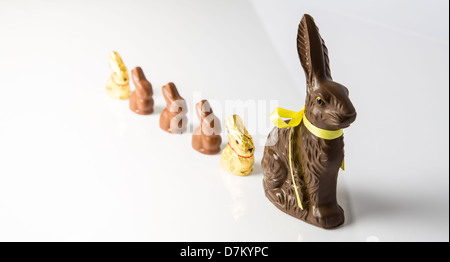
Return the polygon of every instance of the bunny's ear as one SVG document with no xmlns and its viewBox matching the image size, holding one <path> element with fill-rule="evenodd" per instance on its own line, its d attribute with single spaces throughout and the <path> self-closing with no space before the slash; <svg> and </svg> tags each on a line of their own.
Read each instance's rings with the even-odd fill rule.
<svg viewBox="0 0 450 262">
<path fill-rule="evenodd" d="M 203 100 L 196 104 L 196 109 L 197 115 L 200 120 L 205 117 L 212 113 L 212 110 L 210 105 L 208 101 L 207 100 Z"/>
<path fill-rule="evenodd" d="M 167 104 L 171 104 L 173 103 L 177 100 L 182 100 L 181 96 L 179 94 L 175 85 L 171 82 L 168 83 L 168 84 L 162 87 L 162 92 Z"/>
<path fill-rule="evenodd" d="M 114 51 L 112 52 L 111 52 L 108 58 L 109 65 L 112 71 L 118 75 L 122 74 L 121 73 L 122 68 L 125 67 L 123 62 L 119 54 L 115 51 Z"/>
<path fill-rule="evenodd" d="M 131 76 L 136 90 L 142 98 L 143 97 L 151 96 L 153 95 L 153 91 L 151 83 L 147 80 L 141 67 L 136 67 L 131 70 Z"/>
<path fill-rule="evenodd" d="M 196 104 L 196 109 L 197 115 L 198 117 L 201 122 L 202 128 L 205 133 L 209 133 L 211 128 L 214 132 L 214 134 L 220 134 L 221 132 L 221 125 L 220 121 L 213 113 L 213 111 L 208 101 L 206 100 L 202 100 L 202 101 Z"/>
<path fill-rule="evenodd" d="M 141 67 L 137 67 L 133 68 L 131 72 L 132 74 L 133 80 L 137 82 L 143 80 L 147 80 L 143 71 Z"/>
<path fill-rule="evenodd" d="M 328 51 L 316 25 L 313 18 L 309 15 L 305 14 L 302 19 L 299 26 L 297 40 L 297 47 L 300 60 L 306 76 L 308 87 L 313 83 L 314 78 L 321 79 L 331 79 L 331 73 L 329 65 Z"/>
<path fill-rule="evenodd" d="M 235 114 L 235 115 L 232 116 L 226 119 L 226 128 L 228 133 L 231 134 L 236 133 L 236 132 L 240 135 L 245 135 L 249 133 L 247 131 L 240 116 Z"/>
</svg>

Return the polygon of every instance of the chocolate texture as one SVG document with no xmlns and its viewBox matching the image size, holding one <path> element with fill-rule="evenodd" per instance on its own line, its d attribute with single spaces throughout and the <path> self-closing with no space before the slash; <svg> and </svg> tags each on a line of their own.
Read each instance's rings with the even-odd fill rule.
<svg viewBox="0 0 450 262">
<path fill-rule="evenodd" d="M 290 215 L 314 225 L 328 229 L 337 227 L 344 223 L 345 219 L 344 212 L 337 202 L 336 193 L 338 173 L 344 158 L 344 143 L 343 136 L 333 139 L 324 139 L 316 136 L 307 129 L 303 121 L 297 126 L 290 128 L 274 128 L 270 133 L 267 140 L 261 165 L 264 173 L 263 184 L 265 195 L 280 210 Z M 327 130 L 336 130 L 348 127 L 356 118 L 356 111 L 349 98 L 348 88 L 332 80 L 327 48 L 312 17 L 305 14 L 300 23 L 298 31 L 297 46 L 299 57 L 306 76 L 307 88 L 307 93 L 305 105 L 305 117 L 316 127 Z M 299 193 L 303 209 L 301 209 L 295 194 L 294 183 Z M 292 180 L 290 162 L 291 162 L 295 184 Z M 291 145 L 291 155 L 289 151 L 289 145 Z"/>
</svg>

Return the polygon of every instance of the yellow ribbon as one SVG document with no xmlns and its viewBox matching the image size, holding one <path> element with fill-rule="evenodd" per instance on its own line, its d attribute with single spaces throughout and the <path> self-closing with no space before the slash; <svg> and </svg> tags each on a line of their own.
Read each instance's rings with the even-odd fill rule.
<svg viewBox="0 0 450 262">
<path fill-rule="evenodd" d="M 304 107 L 298 112 L 289 110 L 282 108 L 278 107 L 271 113 L 269 117 L 272 123 L 279 128 L 286 128 L 290 127 L 289 142 L 289 162 L 292 179 L 299 207 L 303 210 L 303 207 L 299 195 L 295 181 L 292 166 L 291 137 L 293 127 L 297 126 L 303 121 L 305 126 L 311 133 L 320 138 L 330 140 L 335 139 L 343 135 L 343 129 L 335 130 L 328 130 L 322 129 L 313 125 L 306 117 L 304 113 L 305 109 Z M 343 160 L 341 167 L 342 170 L 345 170 L 345 163 Z M 291 118 L 288 124 L 282 118 Z"/>
</svg>

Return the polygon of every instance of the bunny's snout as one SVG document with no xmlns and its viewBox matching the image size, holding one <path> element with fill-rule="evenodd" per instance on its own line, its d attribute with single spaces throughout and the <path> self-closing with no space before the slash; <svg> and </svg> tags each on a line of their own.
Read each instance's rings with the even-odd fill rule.
<svg viewBox="0 0 450 262">
<path fill-rule="evenodd" d="M 250 148 L 249 151 L 251 153 L 252 153 L 254 148 Z"/>
<path fill-rule="evenodd" d="M 340 122 L 341 128 L 345 128 L 350 126 L 356 119 L 357 114 L 355 110 L 354 112 L 348 114 L 342 115 L 339 116 L 340 120 Z"/>
</svg>

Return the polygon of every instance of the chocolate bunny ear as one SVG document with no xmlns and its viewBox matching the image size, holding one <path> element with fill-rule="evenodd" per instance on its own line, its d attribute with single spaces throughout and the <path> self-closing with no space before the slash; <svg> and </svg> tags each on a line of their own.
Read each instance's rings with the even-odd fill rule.
<svg viewBox="0 0 450 262">
<path fill-rule="evenodd" d="M 138 91 L 141 96 L 152 96 L 153 94 L 152 86 L 150 82 L 146 79 L 145 75 L 141 67 L 136 67 L 131 70 L 131 74 L 133 82 L 137 91 Z"/>
<path fill-rule="evenodd" d="M 314 78 L 323 79 L 332 79 L 329 65 L 328 50 L 319 32 L 319 30 L 315 23 L 313 18 L 309 15 L 305 14 L 302 19 L 299 26 L 297 40 L 297 46 L 298 52 L 302 66 L 304 69 L 308 86 L 313 83 Z"/>
<path fill-rule="evenodd" d="M 123 62 L 120 56 L 116 51 L 112 51 L 109 56 L 108 63 L 109 61 L 109 65 L 111 69 L 111 70 L 117 74 L 120 74 L 120 64 L 123 64 Z"/>
<path fill-rule="evenodd" d="M 196 109 L 197 115 L 200 121 L 202 122 L 201 125 L 205 125 L 207 127 L 201 127 L 207 129 L 205 130 L 212 129 L 214 132 L 214 134 L 220 134 L 221 132 L 221 127 L 220 120 L 215 116 L 211 107 L 208 101 L 206 100 L 201 100 L 200 102 L 196 104 Z M 209 132 L 204 132 L 206 133 L 210 132 L 208 131 Z"/>
<path fill-rule="evenodd" d="M 242 135 L 246 135 L 249 133 L 248 132 L 245 127 L 243 121 L 240 116 L 235 114 L 231 116 L 226 119 L 226 126 L 228 134 L 233 135 L 238 135 L 238 136 Z"/>
<path fill-rule="evenodd" d="M 162 92 L 167 104 L 169 105 L 173 103 L 178 100 L 184 100 L 179 94 L 177 89 L 174 83 L 170 82 L 168 84 L 162 87 Z"/>
<path fill-rule="evenodd" d="M 121 58 L 119 54 L 115 51 L 114 51 L 112 52 L 111 52 L 108 58 L 109 64 L 110 67 L 114 74 L 115 74 L 120 77 L 124 78 L 123 81 L 128 81 L 128 71 Z"/>
<path fill-rule="evenodd" d="M 201 100 L 200 102 L 196 104 L 196 112 L 199 119 L 200 120 L 201 120 L 205 117 L 212 113 L 212 110 L 210 105 L 208 101 L 206 100 Z"/>
<path fill-rule="evenodd" d="M 143 71 L 141 67 L 136 67 L 131 70 L 131 74 L 134 82 L 138 82 L 142 80 L 147 80 Z"/>
</svg>

